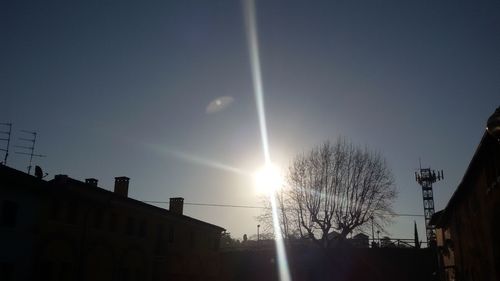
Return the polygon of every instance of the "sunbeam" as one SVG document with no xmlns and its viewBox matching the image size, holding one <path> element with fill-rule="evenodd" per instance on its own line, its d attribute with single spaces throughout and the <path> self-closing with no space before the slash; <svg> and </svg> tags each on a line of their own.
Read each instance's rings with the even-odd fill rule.
<svg viewBox="0 0 500 281">
<path fill-rule="evenodd" d="M 275 193 L 271 193 L 270 198 L 272 210 L 273 225 L 273 229 L 275 234 L 276 247 L 278 262 L 278 268 L 281 281 L 291 281 L 291 278 L 289 270 L 286 252 L 284 245 L 283 236 L 281 233 L 281 228 L 279 222 L 278 214 L 278 210 L 276 202 Z"/>
<path fill-rule="evenodd" d="M 217 169 L 229 172 L 235 173 L 246 176 L 250 176 L 252 174 L 250 173 L 235 167 L 213 160 L 194 155 L 184 152 L 176 150 L 170 149 L 166 147 L 158 145 L 151 145 L 147 145 L 154 149 L 170 155 L 182 160 L 188 162 Z"/>
<path fill-rule="evenodd" d="M 255 5 L 254 0 L 243 0 L 247 37 L 249 48 L 250 60 L 254 90 L 260 129 L 263 151 L 265 162 L 265 166 L 270 167 L 272 163 L 269 150 L 267 130 L 264 103 L 264 96 L 262 82 L 258 42 Z M 279 223 L 274 192 L 270 192 L 270 198 L 272 209 L 273 225 L 275 236 L 277 256 L 279 276 L 281 281 L 291 281 L 286 253 Z"/>
<path fill-rule="evenodd" d="M 255 9 L 254 0 L 244 0 L 244 4 L 246 24 L 247 38 L 249 46 L 250 60 L 254 90 L 258 115 L 260 131 L 261 131 L 261 138 L 264 156 L 266 163 L 271 162 L 270 158 L 268 142 L 267 130 L 264 103 L 263 90 L 262 83 L 260 62 L 257 32 Z"/>
</svg>

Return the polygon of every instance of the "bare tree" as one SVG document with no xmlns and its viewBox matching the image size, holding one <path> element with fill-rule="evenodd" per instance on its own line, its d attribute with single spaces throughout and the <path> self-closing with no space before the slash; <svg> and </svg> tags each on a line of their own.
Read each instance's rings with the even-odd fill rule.
<svg viewBox="0 0 500 281">
<path fill-rule="evenodd" d="M 291 240 L 300 238 L 305 236 L 300 232 L 301 230 L 300 223 L 296 216 L 296 213 L 292 207 L 293 203 L 289 193 L 287 189 L 281 188 L 276 191 L 274 197 L 276 201 L 277 211 L 278 212 L 277 216 L 279 219 L 280 235 L 287 240 Z M 264 212 L 255 219 L 259 220 L 263 225 L 265 232 L 275 235 L 272 214 L 272 209 L 270 199 L 268 196 L 263 196 L 261 200 L 264 206 Z"/>
<path fill-rule="evenodd" d="M 282 229 L 282 233 L 286 239 L 291 235 L 297 235 L 311 239 L 322 247 L 329 247 L 333 239 L 345 239 L 349 233 L 356 229 L 364 226 L 373 217 L 374 223 L 380 226 L 387 222 L 387 213 L 391 213 L 391 206 L 396 197 L 396 192 L 392 174 L 383 157 L 379 154 L 353 144 L 340 137 L 335 143 L 326 142 L 306 153 L 299 154 L 290 165 L 287 177 L 287 185 L 276 197 Z M 333 231 L 339 232 L 332 236 Z"/>
</svg>

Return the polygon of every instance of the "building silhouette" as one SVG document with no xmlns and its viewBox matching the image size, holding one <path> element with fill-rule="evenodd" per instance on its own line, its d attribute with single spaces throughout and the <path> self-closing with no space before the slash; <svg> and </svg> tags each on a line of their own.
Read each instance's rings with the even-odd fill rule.
<svg viewBox="0 0 500 281">
<path fill-rule="evenodd" d="M 113 192 L 99 188 L 97 179 L 86 179 L 84 183 L 64 175 L 58 175 L 52 180 L 46 181 L 0 164 L 0 281 L 19 280 L 216 280 L 219 268 L 219 240 L 223 228 L 183 215 L 183 198 L 171 198 L 169 210 L 164 209 L 141 202 L 128 197 L 129 181 L 128 177 L 116 177 Z"/>
<path fill-rule="evenodd" d="M 369 248 L 369 240 L 370 240 L 369 236 L 363 233 L 359 233 L 355 235 L 350 239 L 349 239 L 351 243 L 354 247 L 363 248 Z"/>
<path fill-rule="evenodd" d="M 285 247 L 292 281 L 397 281 L 403 280 L 412 281 L 434 280 L 436 268 L 432 249 L 428 248 L 419 249 L 411 248 L 366 248 L 350 246 L 347 242 L 345 247 L 322 249 L 310 244 L 292 245 Z M 279 262 L 277 258 L 275 247 L 255 249 L 244 249 L 221 252 L 221 272 L 219 281 L 271 281 L 280 280 L 278 270 Z"/>
<path fill-rule="evenodd" d="M 500 128 L 498 121 L 500 116 L 500 107 L 489 120 L 488 129 L 484 134 L 477 148 L 461 181 L 444 210 L 437 212 L 430 222 L 437 227 L 436 237 L 441 280 L 482 280 L 487 281 L 500 280 L 500 147 L 499 136 L 491 132 L 499 132 Z"/>
</svg>

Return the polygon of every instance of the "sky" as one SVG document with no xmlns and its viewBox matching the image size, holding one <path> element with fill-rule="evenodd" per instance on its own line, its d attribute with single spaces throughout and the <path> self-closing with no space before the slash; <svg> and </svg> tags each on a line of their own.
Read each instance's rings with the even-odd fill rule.
<svg viewBox="0 0 500 281">
<path fill-rule="evenodd" d="M 237 0 L 119 1 L 21 1 L 3 1 L 0 6 L 0 122 L 13 122 L 12 145 L 27 145 L 18 138 L 29 137 L 19 130 L 37 131 L 36 152 L 47 156 L 34 159 L 52 179 L 55 174 L 66 174 L 75 179 L 97 178 L 101 187 L 112 190 L 115 176 L 130 176 L 129 197 L 141 200 L 166 201 L 171 197 L 185 197 L 185 202 L 259 206 L 262 197 L 255 190 L 251 174 L 264 163 L 242 2 Z M 444 171 L 445 180 L 434 184 L 436 210 L 444 208 L 461 179 L 484 132 L 487 119 L 500 104 L 500 1 L 300 1 L 256 0 L 258 37 L 270 155 L 272 161 L 285 169 L 294 156 L 323 142 L 342 136 L 383 154 L 394 174 L 399 195 L 393 207 L 396 213 L 423 214 L 421 190 L 413 177 L 421 159 L 422 166 Z M 224 227 L 236 238 L 256 233 L 260 209 L 209 207 L 185 205 L 185 214 Z M 420 236 L 425 237 L 423 217 L 398 217 L 386 230 L 389 237 L 412 238 L 414 219 L 418 224 Z M 12 147 L 7 165 L 20 170 L 27 170 L 28 158 Z"/>
</svg>

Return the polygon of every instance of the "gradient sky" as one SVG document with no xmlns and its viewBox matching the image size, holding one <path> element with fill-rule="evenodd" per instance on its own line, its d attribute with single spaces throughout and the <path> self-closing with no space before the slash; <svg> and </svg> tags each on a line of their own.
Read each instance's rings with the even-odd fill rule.
<svg viewBox="0 0 500 281">
<path fill-rule="evenodd" d="M 130 196 L 137 199 L 167 201 L 169 197 L 183 196 L 187 202 L 251 205 L 261 204 L 248 175 L 264 163 L 251 75 L 242 4 L 238 0 L 217 1 L 21 1 L 2 1 L 0 8 L 0 122 L 14 123 L 13 144 L 24 145 L 16 139 L 23 136 L 18 130 L 36 130 L 39 134 L 36 151 L 49 156 L 34 162 L 51 175 L 66 174 L 77 179 L 96 177 L 103 188 L 112 189 L 115 176 L 130 176 Z M 459 183 L 484 131 L 486 120 L 500 103 L 500 1 L 285 1 L 257 0 L 257 19 L 271 159 L 285 167 L 295 154 L 340 135 L 379 151 L 385 156 L 395 175 L 399 196 L 394 206 L 396 212 L 423 214 L 421 190 L 413 178 L 420 156 L 423 165 L 445 170 L 445 180 L 434 185 L 436 208 L 442 209 Z M 237 237 L 255 234 L 259 210 L 186 206 L 185 214 L 222 226 Z M 421 237 L 425 237 L 422 218 L 401 217 L 388 230 L 391 236 L 412 238 L 413 220 L 417 220 Z M 26 170 L 28 157 L 11 153 L 8 165 L 21 170 Z M 226 96 L 227 107 L 207 113 L 207 106 L 220 96 Z"/>
</svg>

